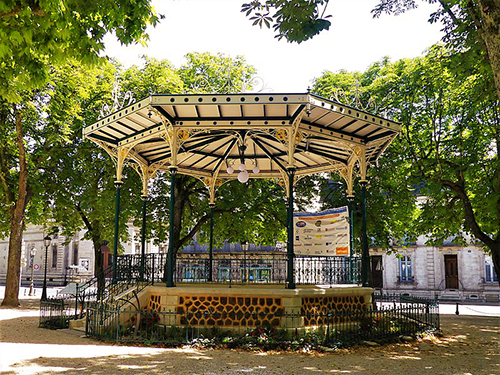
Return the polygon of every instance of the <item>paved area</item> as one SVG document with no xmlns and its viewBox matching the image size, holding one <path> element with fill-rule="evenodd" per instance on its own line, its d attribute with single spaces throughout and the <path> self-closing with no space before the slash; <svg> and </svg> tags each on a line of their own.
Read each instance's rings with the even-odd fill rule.
<svg viewBox="0 0 500 375">
<path fill-rule="evenodd" d="M 431 336 L 405 344 L 397 344 L 375 347 L 358 346 L 350 349 L 327 353 L 285 352 L 254 352 L 230 350 L 199 350 L 187 347 L 172 349 L 110 345 L 83 337 L 82 333 L 66 330 L 49 330 L 38 328 L 38 299 L 22 297 L 21 308 L 15 309 L 0 308 L 0 374 L 7 374 L 145 374 L 312 374 L 457 374 L 461 375 L 480 374 L 500 374 L 500 318 L 487 315 L 498 311 L 498 305 L 491 309 L 474 305 L 471 310 L 462 305 L 464 314 L 441 315 L 444 337 Z M 478 309 L 484 316 L 468 315 Z M 444 309 L 453 309 L 456 305 L 446 305 Z"/>
</svg>

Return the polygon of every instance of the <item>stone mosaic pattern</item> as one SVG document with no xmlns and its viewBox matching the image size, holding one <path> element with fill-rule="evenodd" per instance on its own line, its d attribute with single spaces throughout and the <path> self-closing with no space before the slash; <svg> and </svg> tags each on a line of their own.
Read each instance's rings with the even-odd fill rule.
<svg viewBox="0 0 500 375">
<path fill-rule="evenodd" d="M 323 325 L 347 321 L 356 320 L 356 313 L 366 311 L 367 308 L 364 296 L 339 296 L 337 297 L 331 296 L 302 297 L 301 315 L 304 319 L 304 326 L 312 326 Z"/>
<path fill-rule="evenodd" d="M 190 296 L 180 296 L 177 312 L 180 316 L 180 324 L 194 326 L 241 327 L 249 327 L 268 326 L 279 327 L 283 311 L 283 305 L 282 298 L 270 297 L 221 296 L 214 296 L 192 295 Z"/>
</svg>

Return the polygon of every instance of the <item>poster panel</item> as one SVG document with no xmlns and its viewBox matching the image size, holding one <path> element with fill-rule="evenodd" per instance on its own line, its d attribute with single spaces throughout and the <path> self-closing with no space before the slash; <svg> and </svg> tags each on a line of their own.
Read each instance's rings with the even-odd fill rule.
<svg viewBox="0 0 500 375">
<path fill-rule="evenodd" d="M 349 216 L 348 209 L 345 205 L 344 207 L 326 210 L 318 213 L 298 212 L 294 213 L 294 251 L 296 255 L 336 256 L 350 256 Z"/>
</svg>

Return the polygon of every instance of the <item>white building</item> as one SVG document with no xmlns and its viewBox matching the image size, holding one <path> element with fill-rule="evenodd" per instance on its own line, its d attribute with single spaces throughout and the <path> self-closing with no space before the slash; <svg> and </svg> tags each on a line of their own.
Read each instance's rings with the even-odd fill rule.
<svg viewBox="0 0 500 375">
<path fill-rule="evenodd" d="M 382 289 L 384 293 L 407 294 L 443 300 L 460 300 L 496 302 L 500 301 L 500 289 L 494 269 L 492 259 L 478 245 L 461 246 L 448 241 L 439 247 L 425 245 L 425 237 L 420 237 L 417 242 L 405 248 L 399 249 L 399 254 L 388 254 L 384 251 L 372 249 L 370 253 L 372 260 L 371 267 L 374 287 Z"/>
<path fill-rule="evenodd" d="M 85 231 L 81 231 L 70 238 L 60 235 L 52 235 L 51 245 L 47 249 L 47 285 L 63 285 L 72 280 L 79 280 L 91 278 L 94 273 L 94 247 L 92 241 L 82 239 Z M 26 286 L 30 284 L 32 270 L 35 287 L 43 284 L 45 257 L 44 237 L 47 235 L 41 226 L 29 225 L 23 234 L 22 249 L 21 286 Z M 129 241 L 123 244 L 125 254 L 140 254 L 141 249 L 140 234 L 140 229 L 135 228 L 130 221 L 128 225 Z M 6 279 L 9 243 L 9 239 L 0 239 L 0 284 L 4 284 Z M 146 253 L 158 252 L 158 247 L 151 242 L 146 242 Z M 31 267 L 31 249 L 36 250 L 33 260 L 33 267 Z"/>
</svg>

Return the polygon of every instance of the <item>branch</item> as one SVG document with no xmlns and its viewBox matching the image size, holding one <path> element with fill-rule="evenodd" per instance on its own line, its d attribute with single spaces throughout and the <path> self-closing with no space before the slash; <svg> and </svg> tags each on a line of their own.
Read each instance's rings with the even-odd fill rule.
<svg viewBox="0 0 500 375">
<path fill-rule="evenodd" d="M 34 15 L 41 16 L 45 16 L 45 12 L 41 9 L 38 3 L 38 1 L 32 1 L 28 3 L 31 10 L 31 14 Z M 22 7 L 18 6 L 7 12 L 0 13 L 0 19 L 12 17 L 18 15 L 23 9 Z"/>
<path fill-rule="evenodd" d="M 455 25 L 458 26 L 462 25 L 462 21 L 455 16 L 454 12 L 453 12 L 448 4 L 448 1 L 444 0 L 438 0 L 441 5 L 445 11 L 450 17 Z"/>
<path fill-rule="evenodd" d="M 75 208 L 81 217 L 85 225 L 90 233 L 93 233 L 93 227 L 89 220 L 88 219 L 85 213 L 81 208 L 81 206 L 80 202 L 78 202 L 75 204 Z"/>
<path fill-rule="evenodd" d="M 210 217 L 210 214 L 205 214 L 205 215 L 200 218 L 200 219 L 195 225 L 184 237 L 179 240 L 179 243 L 178 247 L 179 249 L 187 242 L 191 240 L 194 236 L 201 228 L 205 223 L 207 223 Z M 218 208 L 214 210 L 214 214 L 217 213 L 221 213 L 230 211 L 230 209 L 226 209 Z"/>
<path fill-rule="evenodd" d="M 443 185 L 451 190 L 456 193 L 459 198 L 462 202 L 465 214 L 465 220 L 467 224 L 476 237 L 489 247 L 491 248 L 494 246 L 495 240 L 491 239 L 488 235 L 483 232 L 479 226 L 476 220 L 473 208 L 469 198 L 464 190 L 463 186 L 448 180 L 439 180 Z"/>
</svg>

